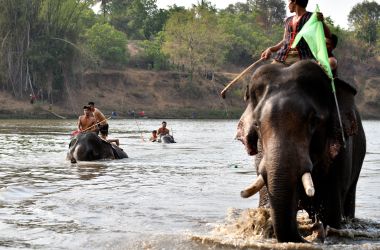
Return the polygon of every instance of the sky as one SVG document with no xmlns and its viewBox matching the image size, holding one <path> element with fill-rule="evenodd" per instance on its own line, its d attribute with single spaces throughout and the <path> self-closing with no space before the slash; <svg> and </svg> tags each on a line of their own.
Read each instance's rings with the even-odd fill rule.
<svg viewBox="0 0 380 250">
<path fill-rule="evenodd" d="M 312 12 L 315 10 L 317 3 L 319 6 L 320 10 L 323 14 L 326 17 L 330 16 L 334 22 L 334 24 L 346 29 L 348 28 L 348 15 L 351 10 L 356 4 L 365 1 L 363 0 L 310 0 L 306 9 Z M 165 8 L 168 6 L 176 4 L 178 6 L 191 7 L 192 4 L 197 4 L 198 0 L 157 0 L 157 4 L 158 8 Z M 216 8 L 221 9 L 226 8 L 229 4 L 233 4 L 237 2 L 247 2 L 244 0 L 209 0 Z M 373 0 L 376 2 L 380 4 L 380 0 Z M 287 3 L 289 1 L 283 0 Z M 287 15 L 290 15 L 289 11 Z"/>
</svg>

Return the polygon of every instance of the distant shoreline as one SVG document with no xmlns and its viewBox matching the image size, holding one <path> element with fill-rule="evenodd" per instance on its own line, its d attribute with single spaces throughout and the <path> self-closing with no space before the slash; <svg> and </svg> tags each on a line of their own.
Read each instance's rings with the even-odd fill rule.
<svg viewBox="0 0 380 250">
<path fill-rule="evenodd" d="M 209 119 L 218 119 L 222 120 L 227 119 L 239 119 L 242 113 L 239 114 L 235 113 L 231 114 L 227 117 L 226 115 L 220 114 L 219 115 L 214 113 L 207 115 L 205 112 L 200 115 L 196 116 L 184 115 L 185 116 L 174 115 L 150 116 L 139 117 L 139 116 L 134 117 L 130 116 L 116 116 L 111 119 L 187 119 L 191 120 L 202 119 L 206 120 Z M 73 115 L 65 115 L 65 119 L 63 119 L 48 113 L 42 114 L 20 113 L 14 114 L 4 113 L 0 113 L 0 120 L 20 119 L 39 120 L 43 119 L 50 120 L 74 120 L 78 118 L 77 116 Z M 370 120 L 379 121 L 380 119 L 377 117 L 366 116 L 362 116 L 362 120 Z"/>
<path fill-rule="evenodd" d="M 214 110 L 212 111 L 201 111 L 194 114 L 190 112 L 183 112 L 179 113 L 175 111 L 170 111 L 166 113 L 161 113 L 161 115 L 156 114 L 152 114 L 145 116 L 133 116 L 125 114 L 117 115 L 111 119 L 239 119 L 242 113 L 238 111 L 229 111 L 227 115 L 224 110 Z M 61 118 L 53 114 L 46 111 L 37 113 L 33 112 L 25 112 L 17 111 L 14 113 L 6 112 L 4 113 L 0 112 L 0 119 L 43 119 L 64 120 L 77 119 L 78 117 L 77 115 L 67 114 L 62 114 L 58 113 L 58 115 L 65 118 Z M 106 117 L 109 112 L 105 112 Z"/>
</svg>

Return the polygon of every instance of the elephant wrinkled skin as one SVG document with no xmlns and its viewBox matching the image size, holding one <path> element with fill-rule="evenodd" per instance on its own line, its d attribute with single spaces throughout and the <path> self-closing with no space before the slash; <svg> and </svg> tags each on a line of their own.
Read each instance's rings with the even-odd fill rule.
<svg viewBox="0 0 380 250">
<path fill-rule="evenodd" d="M 87 133 L 82 133 L 72 140 L 69 146 L 69 150 L 67 154 L 67 159 L 74 163 L 78 161 L 87 161 L 107 159 L 117 159 L 128 158 L 127 154 L 123 150 L 117 146 L 101 139 L 96 133 L 92 132 L 85 132 Z"/>
<path fill-rule="evenodd" d="M 324 227 L 329 226 L 339 228 L 343 217 L 353 218 L 355 214 L 355 199 L 356 187 L 366 150 L 366 142 L 360 116 L 354 103 L 354 97 L 356 90 L 343 81 L 336 79 L 336 92 L 342 119 L 345 140 L 344 144 L 331 85 L 331 81 L 316 63 L 309 61 L 301 61 L 289 67 L 275 64 L 265 65 L 255 71 L 246 94 L 247 107 L 238 124 L 237 138 L 242 141 L 249 155 L 258 153 L 256 157 L 256 166 L 258 178 L 251 186 L 241 193 L 244 198 L 260 191 L 260 206 L 270 205 L 274 228 L 277 240 L 281 242 L 301 242 L 305 240 L 299 235 L 296 217 L 298 209 L 305 209 L 313 221 L 317 220 L 323 223 Z"/>
</svg>

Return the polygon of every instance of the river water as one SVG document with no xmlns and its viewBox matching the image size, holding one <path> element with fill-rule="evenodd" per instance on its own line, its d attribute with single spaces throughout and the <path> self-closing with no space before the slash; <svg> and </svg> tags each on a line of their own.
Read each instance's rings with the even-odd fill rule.
<svg viewBox="0 0 380 250">
<path fill-rule="evenodd" d="M 331 249 L 380 249 L 380 121 L 364 121 L 367 138 L 367 153 L 357 188 L 357 216 L 360 220 L 357 227 L 351 230 L 351 237 L 339 237 L 324 243 L 300 244 L 278 244 L 272 239 L 257 237 L 252 240 L 246 240 L 234 230 L 242 227 L 243 219 L 249 208 L 257 207 L 257 197 L 242 199 L 238 193 L 254 179 L 253 158 L 247 155 L 242 144 L 234 139 L 237 120 L 166 120 L 176 139 L 177 144 L 163 144 L 148 142 L 150 131 L 159 127 L 162 120 L 141 119 L 137 120 L 110 119 L 110 138 L 119 138 L 122 147 L 131 158 L 111 161 L 83 162 L 72 164 L 65 160 L 70 131 L 75 130 L 76 120 L 0 120 L 0 215 L 0 248 L 19 249 L 27 248 L 48 249 L 234 249 L 238 247 L 252 249 L 290 248 Z"/>
</svg>

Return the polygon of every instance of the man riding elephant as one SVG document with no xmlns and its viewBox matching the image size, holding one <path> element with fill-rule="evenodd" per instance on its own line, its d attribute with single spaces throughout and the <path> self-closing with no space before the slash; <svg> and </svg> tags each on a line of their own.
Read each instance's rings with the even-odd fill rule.
<svg viewBox="0 0 380 250">
<path fill-rule="evenodd" d="M 309 0 L 289 0 L 288 6 L 290 13 L 295 13 L 295 15 L 287 18 L 285 22 L 285 28 L 283 38 L 279 43 L 273 46 L 268 48 L 261 54 L 261 58 L 266 60 L 271 57 L 272 53 L 277 52 L 274 58 L 273 63 L 280 63 L 284 64 L 288 66 L 300 60 L 314 59 L 314 56 L 305 40 L 303 39 L 299 42 L 295 48 L 291 48 L 296 36 L 301 30 L 306 23 L 312 15 L 312 13 L 305 10 Z M 326 24 L 322 21 L 324 20 L 322 13 L 318 13 L 318 20 L 322 22 L 323 26 L 324 32 L 327 38 L 331 37 L 330 31 Z"/>
<path fill-rule="evenodd" d="M 175 143 L 174 138 L 170 133 L 169 129 L 167 129 L 167 122 L 163 120 L 162 125 L 157 131 L 157 136 L 159 136 L 159 142 L 170 143 Z"/>
</svg>

